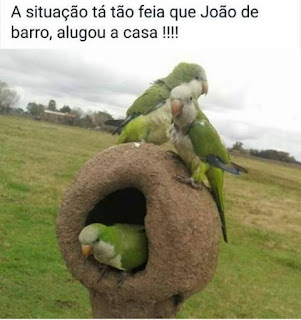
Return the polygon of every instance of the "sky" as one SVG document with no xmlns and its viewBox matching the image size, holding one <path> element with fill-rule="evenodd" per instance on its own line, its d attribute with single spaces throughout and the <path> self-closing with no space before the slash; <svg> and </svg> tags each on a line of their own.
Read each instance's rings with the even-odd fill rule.
<svg viewBox="0 0 301 320">
<path fill-rule="evenodd" d="M 167 76 L 179 62 L 191 62 L 200 64 L 207 72 L 209 91 L 207 96 L 201 96 L 199 100 L 200 105 L 220 134 L 225 144 L 230 146 L 237 141 L 242 141 L 245 148 L 274 149 L 288 152 L 301 162 L 301 97 L 300 93 L 301 75 L 301 57 L 299 51 L 202 51 L 201 45 L 193 51 L 175 46 L 162 52 L 157 48 L 147 52 L 122 48 L 113 52 L 103 50 L 0 50 L 0 80 L 5 82 L 19 93 L 20 99 L 18 106 L 26 109 L 27 103 L 33 101 L 47 105 L 50 99 L 55 99 L 59 108 L 63 106 L 78 107 L 85 111 L 107 111 L 116 118 L 124 118 L 127 109 L 138 96 L 155 80 Z"/>
</svg>

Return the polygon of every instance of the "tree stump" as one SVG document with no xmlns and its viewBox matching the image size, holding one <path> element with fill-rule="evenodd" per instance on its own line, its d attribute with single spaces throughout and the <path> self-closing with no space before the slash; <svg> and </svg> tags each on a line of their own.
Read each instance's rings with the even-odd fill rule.
<svg viewBox="0 0 301 320">
<path fill-rule="evenodd" d="M 160 147 L 150 144 L 131 143 L 112 147 L 96 155 L 84 165 L 67 192 L 61 204 L 57 221 L 57 233 L 59 244 L 70 272 L 89 290 L 94 318 L 165 318 L 174 317 L 181 303 L 194 293 L 203 289 L 213 277 L 217 264 L 220 230 L 220 224 L 216 205 L 207 189 L 196 190 L 175 180 L 174 176 L 178 174 L 189 177 L 189 173 L 184 164 Z M 102 276 L 100 271 L 101 266 L 93 257 L 86 259 L 82 254 L 78 236 L 83 227 L 93 222 L 98 222 L 109 225 L 116 223 L 144 224 L 148 240 L 149 252 L 148 260 L 144 268 L 127 277 L 121 286 L 118 286 L 118 271 L 111 271 Z"/>
</svg>

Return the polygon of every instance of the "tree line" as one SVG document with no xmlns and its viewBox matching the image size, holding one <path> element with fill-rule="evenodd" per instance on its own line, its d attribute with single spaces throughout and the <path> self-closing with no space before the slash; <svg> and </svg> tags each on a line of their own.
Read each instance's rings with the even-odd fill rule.
<svg viewBox="0 0 301 320">
<path fill-rule="evenodd" d="M 0 80 L 0 114 L 15 114 L 32 117 L 36 120 L 44 120 L 59 123 L 88 128 L 93 128 L 101 130 L 110 131 L 115 130 L 112 127 L 105 125 L 104 121 L 113 119 L 112 115 L 105 111 L 90 112 L 88 113 L 84 112 L 80 107 L 71 107 L 65 104 L 62 108 L 58 108 L 55 100 L 51 99 L 47 106 L 40 103 L 33 102 L 29 102 L 25 111 L 21 108 L 15 108 L 20 98 L 16 91 L 12 89 L 4 82 Z M 45 110 L 61 113 L 69 117 L 60 117 L 59 114 L 49 117 L 45 117 Z"/>
<path fill-rule="evenodd" d="M 272 149 L 263 150 L 251 149 L 244 149 L 243 144 L 242 142 L 235 142 L 230 150 L 230 151 L 234 151 L 238 152 L 242 154 L 248 154 L 255 157 L 258 157 L 266 159 L 275 160 L 290 163 L 297 164 L 301 164 L 300 162 L 299 162 L 292 156 L 287 152 L 280 151 Z"/>
</svg>

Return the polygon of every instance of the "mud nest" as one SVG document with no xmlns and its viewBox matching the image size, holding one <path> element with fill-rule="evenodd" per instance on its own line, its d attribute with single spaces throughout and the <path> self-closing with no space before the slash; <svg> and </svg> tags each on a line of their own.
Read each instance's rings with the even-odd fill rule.
<svg viewBox="0 0 301 320">
<path fill-rule="evenodd" d="M 212 278 L 216 268 L 220 230 L 220 225 L 216 206 L 210 194 L 205 188 L 201 191 L 180 183 L 173 178 L 177 174 L 189 176 L 189 172 L 181 161 L 168 154 L 165 149 L 154 145 L 133 143 L 110 148 L 100 153 L 87 162 L 76 177 L 62 201 L 57 222 L 57 233 L 60 247 L 70 272 L 89 290 L 94 317 L 121 318 L 173 317 L 180 303 L 194 293 L 203 289 Z M 149 243 L 149 255 L 147 263 L 143 269 L 127 277 L 121 287 L 117 288 L 118 272 L 112 271 L 102 277 L 100 271 L 99 264 L 82 256 L 78 236 L 84 226 L 94 222 L 98 222 L 109 225 L 116 223 L 144 224 Z"/>
</svg>

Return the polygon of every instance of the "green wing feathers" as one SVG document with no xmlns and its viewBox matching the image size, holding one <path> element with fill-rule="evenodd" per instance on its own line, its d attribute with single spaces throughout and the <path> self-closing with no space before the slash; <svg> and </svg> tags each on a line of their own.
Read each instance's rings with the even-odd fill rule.
<svg viewBox="0 0 301 320">
<path fill-rule="evenodd" d="M 137 116 L 141 114 L 145 115 L 161 106 L 169 97 L 170 93 L 170 89 L 168 87 L 163 84 L 159 84 L 155 83 L 149 88 L 140 96 L 137 98 L 127 111 L 127 117 L 133 115 Z"/>
<path fill-rule="evenodd" d="M 230 164 L 230 159 L 228 153 L 226 149 L 222 143 L 220 138 L 217 132 L 213 126 L 206 119 L 201 121 L 196 121 L 189 131 L 189 135 L 195 152 L 202 162 L 206 162 L 206 158 L 210 155 L 217 157 L 225 164 Z M 207 178 L 209 182 L 212 192 L 215 201 L 218 209 L 221 221 L 223 236 L 226 243 L 227 241 L 227 235 L 225 218 L 224 213 L 223 183 L 224 173 L 222 169 L 212 166 L 210 166 L 206 173 Z"/>
<path fill-rule="evenodd" d="M 222 143 L 218 133 L 212 125 L 206 119 L 201 121 L 196 121 L 192 126 L 189 131 L 189 136 L 193 145 L 196 155 L 204 162 L 206 162 L 206 156 L 213 155 L 218 157 L 226 164 L 230 164 L 230 159 L 228 153 L 226 149 Z"/>
<path fill-rule="evenodd" d="M 117 253 L 121 254 L 121 264 L 124 269 L 129 270 L 137 267 L 143 264 L 147 261 L 148 253 L 148 247 L 146 234 L 143 226 L 139 225 L 116 224 L 112 227 L 115 229 L 115 233 L 118 238 L 118 244 L 115 248 Z"/>
<path fill-rule="evenodd" d="M 209 170 L 206 173 L 207 178 L 210 184 L 211 190 L 218 209 L 222 226 L 222 231 L 225 243 L 226 242 L 228 242 L 227 235 L 226 224 L 224 212 L 224 203 L 223 188 L 223 184 L 224 174 L 223 170 L 211 166 Z"/>
</svg>

